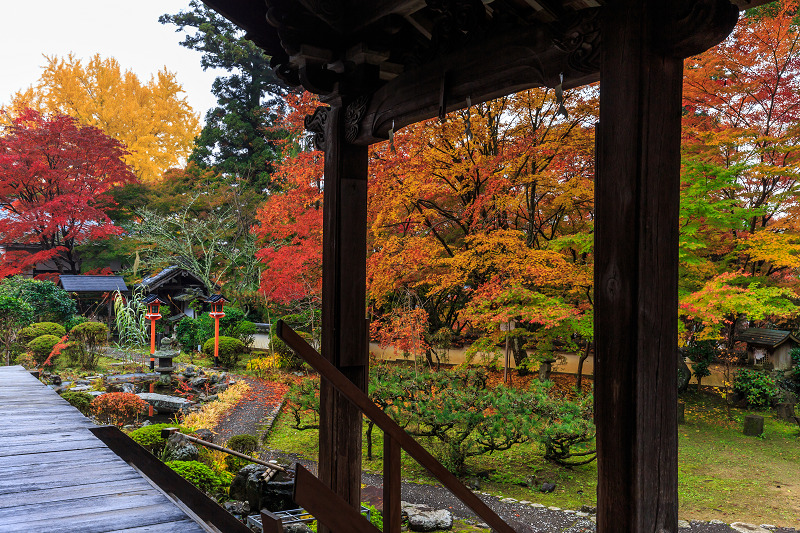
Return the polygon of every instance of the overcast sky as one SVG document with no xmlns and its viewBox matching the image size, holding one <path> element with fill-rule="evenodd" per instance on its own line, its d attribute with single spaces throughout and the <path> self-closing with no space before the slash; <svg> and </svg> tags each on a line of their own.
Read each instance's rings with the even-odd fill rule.
<svg viewBox="0 0 800 533">
<path fill-rule="evenodd" d="M 164 66 L 176 75 L 183 87 L 190 105 L 202 118 L 207 110 L 214 105 L 215 99 L 210 91 L 215 74 L 211 71 L 204 72 L 200 66 L 201 53 L 179 46 L 183 33 L 176 33 L 174 25 L 163 25 L 158 22 L 159 15 L 188 9 L 189 0 L 140 0 L 133 2 L 118 0 L 0 0 L 0 105 L 7 104 L 14 93 L 31 85 L 39 78 L 44 62 L 43 55 L 65 56 L 71 52 L 77 57 L 86 60 L 97 53 L 104 57 L 115 57 L 123 69 L 131 69 L 144 82 Z"/>
</svg>

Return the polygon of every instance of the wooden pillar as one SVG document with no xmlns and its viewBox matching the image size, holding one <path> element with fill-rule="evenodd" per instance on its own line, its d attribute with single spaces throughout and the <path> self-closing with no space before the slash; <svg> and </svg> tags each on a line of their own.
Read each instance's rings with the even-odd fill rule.
<svg viewBox="0 0 800 533">
<path fill-rule="evenodd" d="M 605 5 L 602 26 L 601 86 L 596 179 L 595 311 L 595 394 L 598 458 L 598 531 L 603 533 L 650 532 L 677 532 L 677 369 L 674 356 L 677 348 L 677 324 L 678 236 L 682 59 L 660 52 L 656 31 L 668 32 L 670 0 L 619 0 Z"/>
<path fill-rule="evenodd" d="M 325 137 L 323 251 L 322 338 L 322 354 L 363 390 L 367 388 L 368 350 L 366 323 L 366 248 L 368 148 L 347 143 L 346 102 L 334 102 L 325 119 Z M 362 420 L 361 412 L 323 380 L 320 395 L 320 430 L 319 479 L 357 509 L 360 504 Z"/>
</svg>

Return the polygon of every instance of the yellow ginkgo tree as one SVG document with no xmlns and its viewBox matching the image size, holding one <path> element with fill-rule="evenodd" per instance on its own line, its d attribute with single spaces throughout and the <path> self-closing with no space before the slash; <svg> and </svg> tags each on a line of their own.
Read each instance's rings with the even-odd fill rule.
<svg viewBox="0 0 800 533">
<path fill-rule="evenodd" d="M 142 182 L 157 182 L 168 168 L 182 165 L 191 152 L 194 139 L 199 133 L 199 119 L 188 103 L 174 73 L 161 69 L 144 84 L 131 70 L 123 70 L 117 60 L 96 55 L 85 63 L 70 53 L 67 57 L 45 56 L 46 63 L 39 79 L 33 86 L 15 95 L 10 106 L 12 114 L 26 107 L 32 107 L 42 112 L 66 114 L 75 118 L 82 124 L 97 127 L 113 138 L 123 143 L 129 152 L 126 161 Z"/>
</svg>

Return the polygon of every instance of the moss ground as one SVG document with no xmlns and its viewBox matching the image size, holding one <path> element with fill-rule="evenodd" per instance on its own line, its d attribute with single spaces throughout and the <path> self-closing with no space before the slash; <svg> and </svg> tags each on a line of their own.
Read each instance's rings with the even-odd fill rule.
<svg viewBox="0 0 800 533">
<path fill-rule="evenodd" d="M 776 420 L 772 413 L 732 408 L 730 418 L 722 399 L 710 388 L 701 393 L 689 392 L 680 399 L 686 403 L 686 423 L 679 425 L 679 480 L 680 516 L 685 519 L 709 520 L 715 518 L 730 522 L 770 523 L 794 527 L 800 526 L 800 431 L 796 425 Z M 525 443 L 505 452 L 467 460 L 467 475 L 483 474 L 480 489 L 501 497 L 508 497 L 577 510 L 583 504 L 596 505 L 597 463 L 565 469 L 545 461 L 538 446 Z M 318 453 L 317 430 L 300 431 L 292 429 L 290 416 L 283 412 L 274 425 L 267 444 L 269 448 L 298 454 L 316 461 Z M 402 470 L 405 480 L 424 483 L 436 482 L 412 459 L 403 454 Z M 746 414 L 759 414 L 765 417 L 765 431 L 762 437 L 746 437 L 741 432 L 742 422 Z M 364 461 L 366 471 L 381 473 L 382 434 L 375 429 L 373 436 L 373 459 Z M 534 475 L 538 485 L 545 481 L 556 483 L 557 489 L 546 495 L 522 484 Z"/>
</svg>

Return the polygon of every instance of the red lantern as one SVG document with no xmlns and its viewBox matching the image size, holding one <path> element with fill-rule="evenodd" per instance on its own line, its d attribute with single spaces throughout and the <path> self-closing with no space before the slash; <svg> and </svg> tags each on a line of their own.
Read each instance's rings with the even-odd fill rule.
<svg viewBox="0 0 800 533">
<path fill-rule="evenodd" d="M 214 365 L 219 367 L 219 319 L 225 316 L 223 309 L 224 307 L 224 303 L 230 301 L 221 295 L 213 295 L 205 301 L 211 305 L 211 311 L 209 312 L 209 316 L 215 318 L 215 333 L 214 356 Z"/>
<path fill-rule="evenodd" d="M 155 368 L 155 339 L 156 335 L 155 330 L 155 321 L 161 318 L 160 309 L 160 305 L 166 305 L 166 303 L 153 294 L 149 294 L 142 302 L 147 306 L 147 310 L 145 317 L 151 321 L 151 335 L 150 358 L 150 369 L 152 372 Z"/>
</svg>

